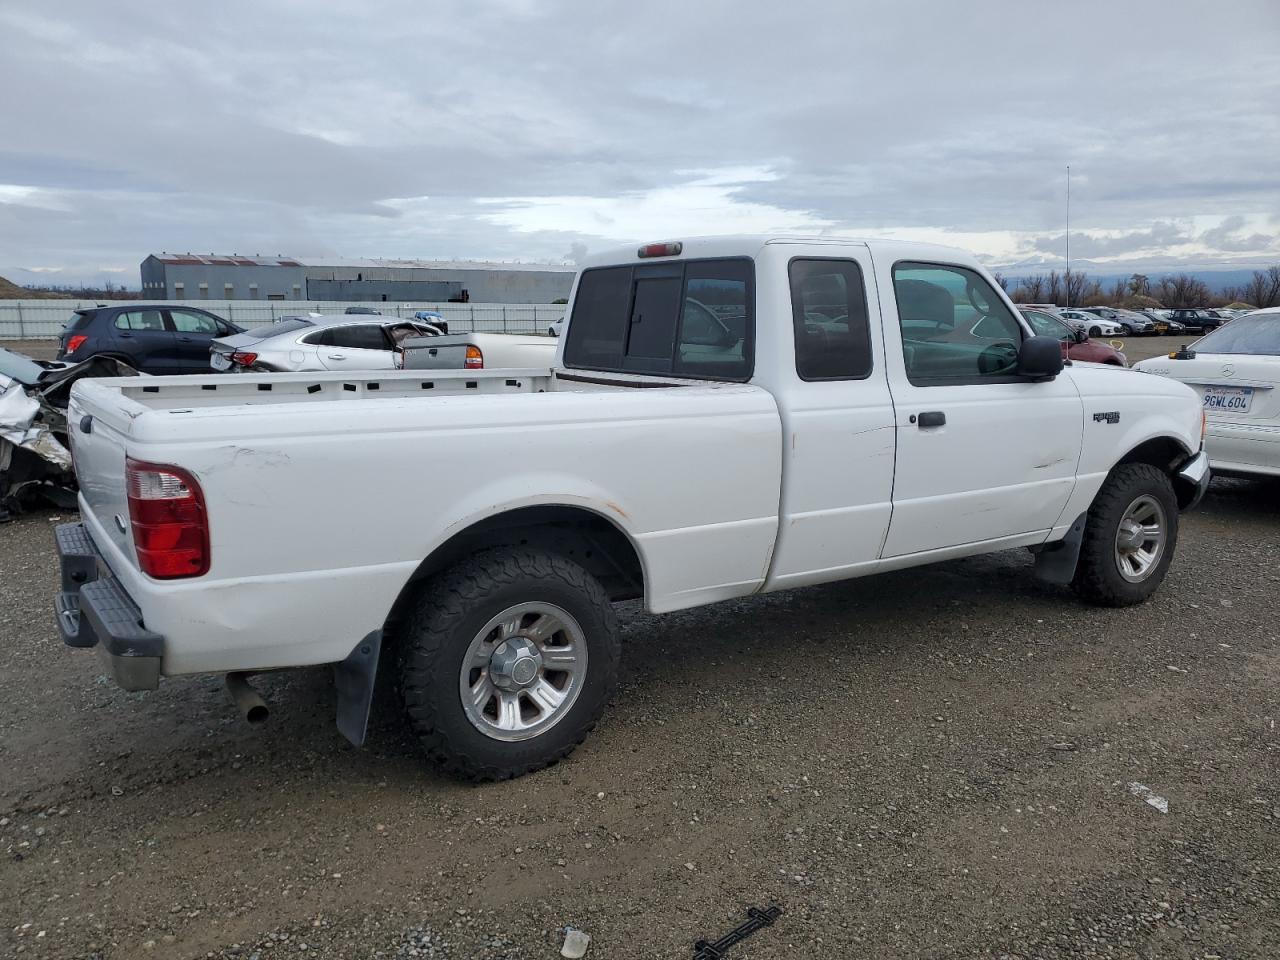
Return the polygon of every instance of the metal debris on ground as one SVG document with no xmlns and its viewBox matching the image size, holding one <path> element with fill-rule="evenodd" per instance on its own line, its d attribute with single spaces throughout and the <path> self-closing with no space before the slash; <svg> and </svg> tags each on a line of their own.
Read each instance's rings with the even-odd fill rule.
<svg viewBox="0 0 1280 960">
<path fill-rule="evenodd" d="M 771 926 L 783 912 L 780 907 L 773 905 L 765 909 L 753 907 L 747 909 L 748 920 L 732 931 L 714 942 L 699 939 L 694 945 L 694 960 L 721 960 L 730 948 L 764 927 Z"/>
<path fill-rule="evenodd" d="M 1149 805 L 1153 807 L 1162 814 L 1167 814 L 1169 810 L 1169 801 L 1165 798 L 1155 794 L 1146 786 L 1137 782 L 1129 782 L 1128 787 L 1129 791 L 1133 796 L 1141 798 Z"/>
<path fill-rule="evenodd" d="M 587 932 L 570 927 L 565 927 L 565 940 L 560 952 L 561 956 L 573 960 L 584 957 L 589 947 L 591 938 Z"/>
</svg>

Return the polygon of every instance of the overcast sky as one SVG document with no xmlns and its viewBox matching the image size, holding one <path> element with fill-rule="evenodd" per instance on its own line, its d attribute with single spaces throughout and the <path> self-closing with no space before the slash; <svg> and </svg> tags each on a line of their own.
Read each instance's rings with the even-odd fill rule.
<svg viewBox="0 0 1280 960">
<path fill-rule="evenodd" d="M 561 3 L 554 0 L 341 0 L 223 0 L 216 4 L 0 0 L 0 274 L 23 283 L 113 280 L 136 286 L 140 259 L 156 251 L 543 260 L 571 259 L 616 243 L 734 232 L 894 235 L 964 245 L 996 265 L 1062 258 L 1065 166 L 1072 164 L 1072 255 L 1120 268 L 1280 262 L 1280 0 L 1031 3 L 706 0 Z"/>
</svg>

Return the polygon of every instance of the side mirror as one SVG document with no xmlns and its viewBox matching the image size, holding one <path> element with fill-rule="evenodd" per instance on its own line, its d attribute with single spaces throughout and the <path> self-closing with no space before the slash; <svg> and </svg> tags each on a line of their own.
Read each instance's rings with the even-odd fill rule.
<svg viewBox="0 0 1280 960">
<path fill-rule="evenodd" d="M 1064 365 L 1063 354 L 1060 343 L 1056 338 L 1043 336 L 1033 336 L 1024 341 L 1019 352 L 1017 370 L 1018 375 L 1037 382 L 1054 379 L 1062 370 Z"/>
<path fill-rule="evenodd" d="M 1073 333 L 1074 341 L 1077 343 L 1086 343 L 1089 338 L 1086 331 L 1077 329 Z"/>
</svg>

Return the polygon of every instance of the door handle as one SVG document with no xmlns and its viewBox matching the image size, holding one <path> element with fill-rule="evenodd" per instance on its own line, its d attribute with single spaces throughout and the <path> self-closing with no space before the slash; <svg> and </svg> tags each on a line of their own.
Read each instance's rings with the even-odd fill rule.
<svg viewBox="0 0 1280 960">
<path fill-rule="evenodd" d="M 345 359 L 345 355 L 341 354 L 331 354 L 326 356 L 330 359 L 340 360 Z"/>
<path fill-rule="evenodd" d="M 939 427 L 945 425 L 946 421 L 945 413 L 940 411 L 928 411 L 911 418 L 917 421 L 918 427 L 925 428 Z"/>
<path fill-rule="evenodd" d="M 185 342 L 183 343 L 193 342 L 193 338 L 187 337 L 179 337 L 179 342 Z"/>
</svg>

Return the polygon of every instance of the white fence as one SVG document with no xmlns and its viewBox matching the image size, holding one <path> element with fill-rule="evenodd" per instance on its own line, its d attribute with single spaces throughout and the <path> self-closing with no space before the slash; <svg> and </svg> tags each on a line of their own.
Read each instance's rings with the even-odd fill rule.
<svg viewBox="0 0 1280 960">
<path fill-rule="evenodd" d="M 409 317 L 419 310 L 434 310 L 448 320 L 450 331 L 469 331 L 524 333 L 546 333 L 552 322 L 564 315 L 566 305 L 550 304 L 415 303 L 294 301 L 201 300 L 168 302 L 175 307 L 195 307 L 209 311 L 244 327 L 266 325 L 281 317 L 309 313 L 340 314 L 352 306 L 369 307 L 386 316 Z M 0 300 L 0 341 L 57 337 L 75 310 L 101 305 L 116 306 L 119 301 L 59 300 Z"/>
</svg>

